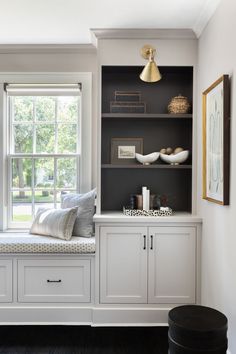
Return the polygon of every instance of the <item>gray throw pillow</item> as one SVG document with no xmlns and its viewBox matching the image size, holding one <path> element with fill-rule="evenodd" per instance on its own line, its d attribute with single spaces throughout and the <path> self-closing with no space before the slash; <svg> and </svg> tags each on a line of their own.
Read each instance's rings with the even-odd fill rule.
<svg viewBox="0 0 236 354">
<path fill-rule="evenodd" d="M 69 194 L 62 196 L 62 208 L 69 208 L 77 206 L 78 207 L 77 216 L 74 226 L 72 235 L 75 236 L 85 237 L 89 237 L 93 236 L 93 217 L 95 209 L 95 205 L 96 189 L 94 189 L 87 193 L 83 194 Z"/>
<path fill-rule="evenodd" d="M 35 234 L 47 236 L 51 236 L 57 238 L 65 240 L 71 240 L 72 232 L 76 218 L 78 207 L 73 207 L 75 208 L 59 209 L 43 208 L 39 208 L 36 215 L 30 230 L 30 234 Z"/>
</svg>

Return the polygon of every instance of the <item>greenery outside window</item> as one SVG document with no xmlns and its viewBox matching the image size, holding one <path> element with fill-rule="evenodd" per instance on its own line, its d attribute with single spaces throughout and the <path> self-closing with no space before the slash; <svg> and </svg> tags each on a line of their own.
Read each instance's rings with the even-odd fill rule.
<svg viewBox="0 0 236 354">
<path fill-rule="evenodd" d="M 67 193 L 73 193 L 79 190 L 81 141 L 81 98 L 80 85 L 17 85 L 11 84 L 6 86 L 9 122 L 8 171 L 9 194 L 8 199 L 8 218 L 10 226 L 28 227 L 40 207 L 49 207 L 60 208 L 62 196 Z"/>
</svg>

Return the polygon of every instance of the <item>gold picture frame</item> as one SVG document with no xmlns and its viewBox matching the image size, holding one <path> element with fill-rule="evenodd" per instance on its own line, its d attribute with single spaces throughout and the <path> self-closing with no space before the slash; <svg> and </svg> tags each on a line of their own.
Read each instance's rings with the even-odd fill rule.
<svg viewBox="0 0 236 354">
<path fill-rule="evenodd" d="M 206 90 L 202 93 L 203 103 L 203 199 L 222 205 L 229 205 L 229 158 L 230 136 L 229 102 L 230 98 L 229 89 L 229 75 L 223 75 Z"/>
</svg>

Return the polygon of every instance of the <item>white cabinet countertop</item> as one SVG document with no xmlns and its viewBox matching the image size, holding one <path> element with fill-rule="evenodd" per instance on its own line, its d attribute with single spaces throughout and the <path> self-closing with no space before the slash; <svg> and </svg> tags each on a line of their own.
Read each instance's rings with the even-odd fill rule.
<svg viewBox="0 0 236 354">
<path fill-rule="evenodd" d="M 190 213 L 182 212 L 174 212 L 173 215 L 169 216 L 127 216 L 125 215 L 121 212 L 104 212 L 101 214 L 95 214 L 93 219 L 95 223 L 110 222 L 115 223 L 113 222 L 132 223 L 149 223 L 147 224 L 156 223 L 202 223 L 202 218 L 197 215 L 194 215 Z"/>
</svg>

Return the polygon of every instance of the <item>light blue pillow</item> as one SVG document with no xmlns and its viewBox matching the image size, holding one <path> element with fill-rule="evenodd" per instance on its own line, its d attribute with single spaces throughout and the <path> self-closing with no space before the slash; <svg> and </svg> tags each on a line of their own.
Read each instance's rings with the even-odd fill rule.
<svg viewBox="0 0 236 354">
<path fill-rule="evenodd" d="M 95 210 L 95 206 L 96 188 L 87 193 L 83 194 L 67 194 L 62 197 L 62 209 L 69 208 L 78 207 L 77 216 L 75 221 L 73 230 L 72 235 L 75 236 L 85 237 L 89 237 L 93 236 L 93 217 Z"/>
</svg>

